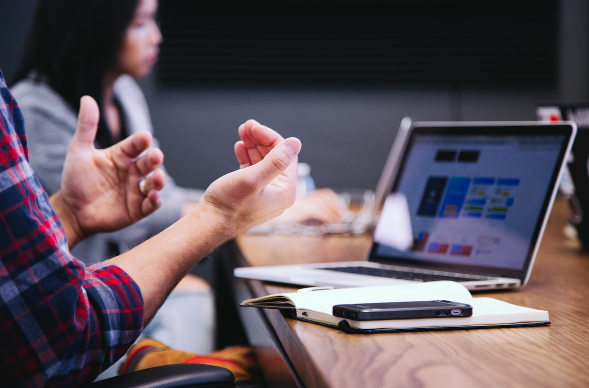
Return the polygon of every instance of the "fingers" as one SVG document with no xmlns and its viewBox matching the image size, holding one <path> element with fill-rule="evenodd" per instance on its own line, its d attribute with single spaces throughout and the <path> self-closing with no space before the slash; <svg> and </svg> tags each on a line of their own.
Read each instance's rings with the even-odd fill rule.
<svg viewBox="0 0 589 388">
<path fill-rule="evenodd" d="M 289 138 L 284 140 L 271 150 L 269 154 L 261 161 L 251 166 L 251 169 L 256 176 L 252 180 L 261 185 L 261 187 L 265 187 L 275 178 L 282 173 L 289 169 L 289 173 L 287 177 L 295 181 L 297 180 L 296 169 L 296 163 L 291 163 L 295 160 L 301 149 L 301 143 L 299 139 L 295 138 Z"/>
<path fill-rule="evenodd" d="M 283 137 L 270 128 L 260 124 L 254 120 L 249 120 L 238 128 L 238 132 L 243 146 L 239 146 L 246 152 L 244 153 L 240 151 L 240 156 L 237 157 L 240 165 L 250 164 L 249 165 L 257 163 L 263 159 L 273 148 L 283 140 Z"/>
<path fill-rule="evenodd" d="M 235 144 L 234 149 L 235 154 L 241 168 L 250 167 L 248 166 L 252 165 L 251 161 L 249 157 L 247 149 L 242 141 L 240 141 Z"/>
<path fill-rule="evenodd" d="M 99 109 L 95 100 L 89 96 L 83 96 L 80 101 L 80 108 L 78 118 L 78 123 L 74 135 L 70 144 L 70 147 L 75 148 L 94 147 L 94 141 L 96 137 L 99 119 Z"/>
<path fill-rule="evenodd" d="M 163 164 L 164 156 L 162 150 L 155 148 L 150 150 L 144 155 L 138 158 L 135 163 L 141 175 L 146 176 L 153 172 Z"/>
<path fill-rule="evenodd" d="M 268 127 L 261 124 L 254 120 L 249 120 L 239 127 L 238 131 L 240 138 L 245 144 L 247 148 L 253 148 L 258 146 L 271 147 L 275 146 L 284 139 L 280 134 Z"/>
<path fill-rule="evenodd" d="M 146 216 L 152 213 L 160 207 L 162 202 L 160 196 L 159 191 L 153 190 L 147 194 L 146 198 L 142 201 L 141 206 L 141 211 L 143 216 Z"/>
<path fill-rule="evenodd" d="M 144 217 L 152 213 L 160 207 L 162 202 L 159 191 L 162 190 L 165 184 L 165 174 L 160 170 L 154 171 L 154 173 L 147 177 L 139 183 L 139 191 L 146 196 L 141 203 L 141 212 Z"/>
<path fill-rule="evenodd" d="M 321 222 L 326 223 L 337 223 L 342 221 L 344 213 L 342 209 L 330 203 L 323 205 L 319 204 L 317 214 L 318 214 L 318 218 Z"/>
<path fill-rule="evenodd" d="M 231 221 L 227 226 L 228 235 L 232 236 L 269 220 L 279 215 L 294 202 L 296 194 L 297 166 L 297 157 L 301 148 L 301 141 L 295 138 L 291 138 L 281 141 L 259 162 L 237 171 L 232 172 L 223 176 L 212 183 L 200 199 L 199 203 L 212 205 L 212 209 L 218 212 Z M 236 144 L 236 154 L 240 155 L 246 149 Z"/>
<path fill-rule="evenodd" d="M 153 173 L 140 182 L 139 186 L 140 190 L 143 194 L 149 196 L 150 191 L 158 191 L 162 190 L 165 185 L 165 174 L 161 170 L 157 170 Z"/>
<path fill-rule="evenodd" d="M 151 133 L 144 131 L 140 131 L 130 136 L 116 144 L 112 146 L 114 151 L 121 153 L 128 157 L 132 158 L 136 158 L 150 146 L 152 139 Z"/>
<path fill-rule="evenodd" d="M 319 220 L 325 223 L 334 223 L 342 221 L 346 208 L 337 194 L 329 189 L 320 189 L 302 198 L 315 203 L 317 208 L 317 214 L 320 214 Z"/>
<path fill-rule="evenodd" d="M 337 195 L 331 189 L 320 189 L 301 197 L 298 197 L 292 207 L 288 209 L 279 217 L 274 221 L 277 223 L 314 223 L 325 224 L 342 222 L 345 208 Z"/>
<path fill-rule="evenodd" d="M 146 155 L 137 160 L 136 164 L 138 169 L 142 175 L 147 177 L 139 183 L 139 191 L 147 197 L 141 202 L 141 211 L 143 216 L 146 216 L 152 213 L 160 207 L 162 202 L 159 192 L 164 187 L 166 178 L 164 172 L 160 170 L 155 170 L 163 163 L 163 153 L 158 149 L 154 149 L 149 151 Z"/>
</svg>

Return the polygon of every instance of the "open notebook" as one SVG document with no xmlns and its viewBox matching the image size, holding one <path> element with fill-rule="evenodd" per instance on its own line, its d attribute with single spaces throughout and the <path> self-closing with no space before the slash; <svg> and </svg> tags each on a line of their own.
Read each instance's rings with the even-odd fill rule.
<svg viewBox="0 0 589 388">
<path fill-rule="evenodd" d="M 369 333 L 399 331 L 508 327 L 546 325 L 550 324 L 548 312 L 515 305 L 492 298 L 484 297 L 473 298 L 465 287 L 455 282 L 442 281 L 425 283 L 326 290 L 308 291 L 304 289 L 297 292 L 271 295 L 243 301 L 242 306 L 284 309 L 291 313 L 291 317 L 301 320 L 337 328 L 350 333 Z M 459 317 L 380 320 L 362 321 L 337 317 L 332 314 L 333 306 L 339 304 L 379 302 L 418 301 L 440 300 L 440 299 L 471 304 L 473 316 Z"/>
<path fill-rule="evenodd" d="M 312 286 L 327 285 L 338 287 L 369 286 L 441 280 L 458 281 L 472 290 L 519 288 L 527 282 L 554 198 L 562 167 L 569 153 L 576 131 L 575 123 L 565 122 L 555 124 L 531 122 L 416 122 L 404 133 L 398 156 L 391 161 L 382 209 L 373 235 L 373 245 L 368 257 L 356 262 L 237 268 L 234 272 L 235 276 L 283 283 Z"/>
</svg>

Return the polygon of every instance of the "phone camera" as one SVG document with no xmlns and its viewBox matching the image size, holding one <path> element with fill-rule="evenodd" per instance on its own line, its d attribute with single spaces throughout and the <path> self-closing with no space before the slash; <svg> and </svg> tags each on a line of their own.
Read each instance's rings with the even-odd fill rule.
<svg viewBox="0 0 589 388">
<path fill-rule="evenodd" d="M 445 315 L 450 316 L 451 315 L 451 311 L 449 310 L 445 310 Z"/>
</svg>

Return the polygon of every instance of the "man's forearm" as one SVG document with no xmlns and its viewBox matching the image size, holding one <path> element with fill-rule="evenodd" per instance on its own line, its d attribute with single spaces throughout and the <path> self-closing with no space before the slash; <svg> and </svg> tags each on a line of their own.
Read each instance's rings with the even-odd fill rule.
<svg viewBox="0 0 589 388">
<path fill-rule="evenodd" d="M 174 287 L 188 272 L 195 265 L 217 247 L 242 231 L 240 226 L 230 222 L 211 206 L 199 203 L 196 209 L 162 232 L 129 251 L 108 261 L 118 266 L 129 274 L 140 287 L 144 301 L 145 311 L 145 322 L 149 322 Z"/>
<path fill-rule="evenodd" d="M 149 321 L 177 283 L 185 276 L 189 269 L 222 243 L 251 228 L 279 215 L 288 207 L 292 205 L 295 199 L 297 156 L 301 148 L 301 142 L 295 138 L 283 140 L 272 130 L 251 120 L 240 127 L 240 137 L 248 141 L 236 143 L 236 155 L 243 168 L 225 175 L 214 181 L 200 199 L 196 209 L 162 232 L 142 244 L 110 261 L 128 273 L 139 286 L 144 300 L 145 322 Z M 249 133 L 241 133 L 249 128 Z M 255 156 L 253 161 L 249 155 Z"/>
</svg>

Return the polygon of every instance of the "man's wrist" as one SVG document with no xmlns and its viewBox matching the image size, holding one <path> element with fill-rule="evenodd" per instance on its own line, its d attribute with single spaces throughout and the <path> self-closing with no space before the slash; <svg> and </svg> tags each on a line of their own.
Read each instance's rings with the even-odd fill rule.
<svg viewBox="0 0 589 388">
<path fill-rule="evenodd" d="M 50 203 L 57 215 L 65 232 L 68 243 L 70 249 L 86 237 L 82 229 L 74 212 L 64 199 L 61 190 L 50 197 Z"/>
<path fill-rule="evenodd" d="M 195 223 L 203 226 L 210 233 L 210 237 L 213 237 L 211 242 L 215 240 L 218 242 L 212 244 L 220 244 L 233 238 L 238 234 L 241 233 L 240 223 L 235 216 L 209 203 L 202 201 L 200 201 L 188 212 L 187 217 L 193 217 Z"/>
</svg>

